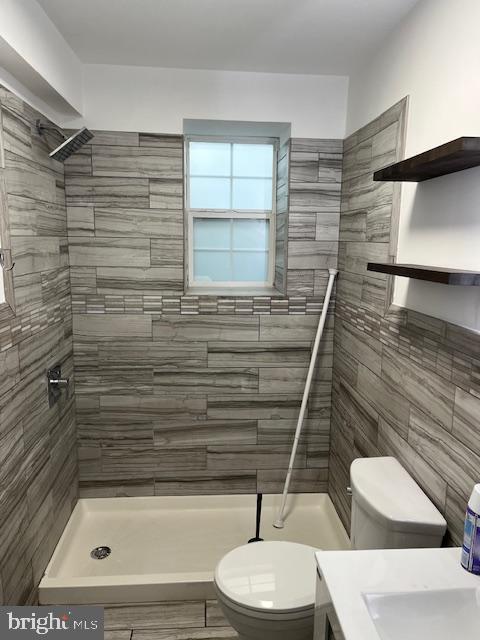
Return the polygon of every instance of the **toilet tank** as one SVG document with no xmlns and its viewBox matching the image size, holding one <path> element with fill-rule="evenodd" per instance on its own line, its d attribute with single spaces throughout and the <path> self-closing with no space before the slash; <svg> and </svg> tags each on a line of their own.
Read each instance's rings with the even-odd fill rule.
<svg viewBox="0 0 480 640">
<path fill-rule="evenodd" d="M 447 524 L 442 515 L 399 462 L 394 457 L 359 458 L 353 461 L 350 471 L 352 495 L 351 540 L 353 549 L 423 548 L 441 546 Z"/>
</svg>

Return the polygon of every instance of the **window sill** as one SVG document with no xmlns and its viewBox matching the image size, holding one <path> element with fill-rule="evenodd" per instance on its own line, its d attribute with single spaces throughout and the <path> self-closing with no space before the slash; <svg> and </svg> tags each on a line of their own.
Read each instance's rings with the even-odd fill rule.
<svg viewBox="0 0 480 640">
<path fill-rule="evenodd" d="M 275 297 L 282 298 L 286 296 L 274 287 L 250 288 L 234 288 L 230 287 L 226 288 L 216 287 L 209 288 L 205 287 L 190 287 L 185 290 L 184 296 L 216 296 L 237 298 L 242 297 Z"/>
</svg>

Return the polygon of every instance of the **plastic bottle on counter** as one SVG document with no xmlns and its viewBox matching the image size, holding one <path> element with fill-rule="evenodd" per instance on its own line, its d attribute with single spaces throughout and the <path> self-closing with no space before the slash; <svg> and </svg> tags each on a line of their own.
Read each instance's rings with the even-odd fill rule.
<svg viewBox="0 0 480 640">
<path fill-rule="evenodd" d="M 473 490 L 467 507 L 465 519 L 464 538 L 461 557 L 461 564 L 466 570 L 473 574 L 480 575 L 480 484 L 476 484 Z"/>
</svg>

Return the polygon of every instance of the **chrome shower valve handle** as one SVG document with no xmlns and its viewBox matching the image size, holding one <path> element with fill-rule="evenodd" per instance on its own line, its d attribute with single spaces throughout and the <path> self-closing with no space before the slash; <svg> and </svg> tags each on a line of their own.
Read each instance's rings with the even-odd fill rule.
<svg viewBox="0 0 480 640">
<path fill-rule="evenodd" d="M 2 249 L 4 250 L 0 250 L 0 268 L 7 272 L 12 271 L 15 265 L 15 262 L 12 262 L 11 257 L 11 252 L 8 250 Z M 9 266 L 7 266 L 7 263 L 9 263 Z"/>
</svg>

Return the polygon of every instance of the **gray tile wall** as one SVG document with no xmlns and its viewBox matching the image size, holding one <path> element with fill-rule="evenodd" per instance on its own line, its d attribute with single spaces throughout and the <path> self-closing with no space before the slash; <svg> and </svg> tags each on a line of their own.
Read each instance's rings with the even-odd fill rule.
<svg viewBox="0 0 480 640">
<path fill-rule="evenodd" d="M 63 165 L 49 160 L 46 141 L 35 133 L 35 121 L 40 115 L 5 89 L 0 88 L 0 100 L 5 166 L 0 166 L 0 179 L 6 187 L 14 270 L 15 315 L 11 315 L 3 308 L 0 312 L 0 604 L 21 604 L 35 600 L 37 586 L 56 543 L 70 514 L 77 488 L 77 466 L 73 380 L 70 396 L 49 410 L 46 385 L 46 368 L 60 361 L 66 376 L 72 376 L 73 366 L 71 307 L 68 261 Z"/>
<path fill-rule="evenodd" d="M 132 133 L 97 132 L 93 141 L 66 163 L 67 210 L 74 318 L 74 340 L 81 492 L 83 496 L 276 492 L 281 491 L 313 339 L 327 281 L 326 267 L 336 265 L 340 198 L 342 141 L 292 139 L 289 166 L 283 166 L 281 184 L 290 179 L 290 209 L 279 190 L 285 235 L 285 253 L 292 257 L 283 265 L 287 295 L 252 297 L 183 296 L 183 137 Z M 308 425 L 300 449 L 292 488 L 301 492 L 327 489 L 332 360 L 333 318 L 331 314 L 308 413 Z"/>
<path fill-rule="evenodd" d="M 340 230 L 339 269 L 336 306 L 329 492 L 345 524 L 349 528 L 350 502 L 345 490 L 349 480 L 349 464 L 357 456 L 393 455 L 399 459 L 445 516 L 449 527 L 447 542 L 459 544 L 461 540 L 465 506 L 474 483 L 480 481 L 480 335 L 415 312 L 389 306 L 391 284 L 385 276 L 366 271 L 366 261 L 394 259 L 395 250 L 397 199 L 392 183 L 373 183 L 372 171 L 402 157 L 401 126 L 407 104 L 403 101 L 345 140 Z"/>
</svg>

